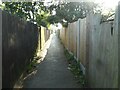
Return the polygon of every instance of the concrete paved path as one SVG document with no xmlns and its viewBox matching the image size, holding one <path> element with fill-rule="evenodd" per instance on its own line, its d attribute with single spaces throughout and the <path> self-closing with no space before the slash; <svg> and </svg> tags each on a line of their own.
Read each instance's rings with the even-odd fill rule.
<svg viewBox="0 0 120 90">
<path fill-rule="evenodd" d="M 66 57 L 64 54 L 64 49 L 62 45 L 56 35 L 54 35 L 51 42 L 50 48 L 49 48 L 46 56 L 44 60 L 38 65 L 36 74 L 29 77 L 24 81 L 24 86 L 22 87 L 27 88 L 80 88 L 80 85 L 77 84 L 73 75 L 68 69 L 68 65 Z"/>
</svg>

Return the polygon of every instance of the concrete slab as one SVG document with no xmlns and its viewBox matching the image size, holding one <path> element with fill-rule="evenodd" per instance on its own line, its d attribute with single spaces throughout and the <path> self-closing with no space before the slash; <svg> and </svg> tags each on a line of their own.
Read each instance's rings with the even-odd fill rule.
<svg viewBox="0 0 120 90">
<path fill-rule="evenodd" d="M 29 77 L 24 81 L 24 86 L 22 87 L 27 88 L 80 88 L 80 87 L 79 83 L 78 85 L 72 73 L 68 70 L 68 66 L 67 59 L 64 53 L 64 49 L 61 43 L 60 42 L 60 41 L 56 35 L 53 35 L 53 36 L 50 47 L 48 50 L 47 54 L 44 60 L 38 65 L 36 74 Z"/>
</svg>

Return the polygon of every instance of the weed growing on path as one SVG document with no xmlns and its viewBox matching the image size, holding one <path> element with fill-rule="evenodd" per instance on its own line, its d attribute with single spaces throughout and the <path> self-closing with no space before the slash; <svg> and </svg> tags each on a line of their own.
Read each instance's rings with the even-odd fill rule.
<svg viewBox="0 0 120 90">
<path fill-rule="evenodd" d="M 83 73 L 80 67 L 80 63 L 76 61 L 78 60 L 75 60 L 74 55 L 72 55 L 68 52 L 69 51 L 65 49 L 65 54 L 67 58 L 68 62 L 68 69 L 72 72 L 75 77 L 77 81 L 77 83 L 80 83 L 81 87 L 85 87 L 85 75 L 83 75 Z"/>
<path fill-rule="evenodd" d="M 33 72 L 36 72 L 37 60 L 40 59 L 39 57 L 35 56 L 34 57 L 30 64 L 27 65 L 24 72 L 22 74 L 14 86 L 14 88 L 23 88 L 23 83 L 25 79 L 29 76 L 33 74 Z"/>
</svg>

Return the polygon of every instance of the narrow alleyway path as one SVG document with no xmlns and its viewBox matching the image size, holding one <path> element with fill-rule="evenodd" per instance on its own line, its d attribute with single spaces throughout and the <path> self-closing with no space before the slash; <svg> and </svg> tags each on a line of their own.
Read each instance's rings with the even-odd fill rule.
<svg viewBox="0 0 120 90">
<path fill-rule="evenodd" d="M 37 68 L 37 72 L 36 74 L 29 77 L 24 81 L 24 88 L 80 88 L 80 85 L 77 84 L 73 75 L 67 68 L 68 68 L 68 65 L 66 56 L 64 54 L 64 49 L 61 43 L 60 42 L 60 41 L 56 35 L 54 35 L 51 42 L 50 49 L 49 47 L 48 52 L 44 60 L 39 64 Z"/>
</svg>

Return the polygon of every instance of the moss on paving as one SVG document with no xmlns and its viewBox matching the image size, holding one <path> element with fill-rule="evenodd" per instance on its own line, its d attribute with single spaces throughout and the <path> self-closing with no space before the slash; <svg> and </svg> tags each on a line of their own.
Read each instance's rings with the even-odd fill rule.
<svg viewBox="0 0 120 90">
<path fill-rule="evenodd" d="M 36 62 L 41 58 L 37 56 L 34 56 L 33 60 L 31 62 L 27 67 L 26 70 L 26 74 L 30 74 L 31 73 L 35 70 L 38 63 Z"/>
<path fill-rule="evenodd" d="M 85 87 L 85 75 L 83 75 L 83 73 L 80 67 L 80 65 L 77 61 L 76 59 L 75 61 L 74 55 L 69 54 L 68 50 L 65 49 L 65 54 L 67 58 L 68 62 L 68 67 L 69 69 L 73 74 L 77 81 L 78 84 L 79 82 L 82 87 Z"/>
</svg>

